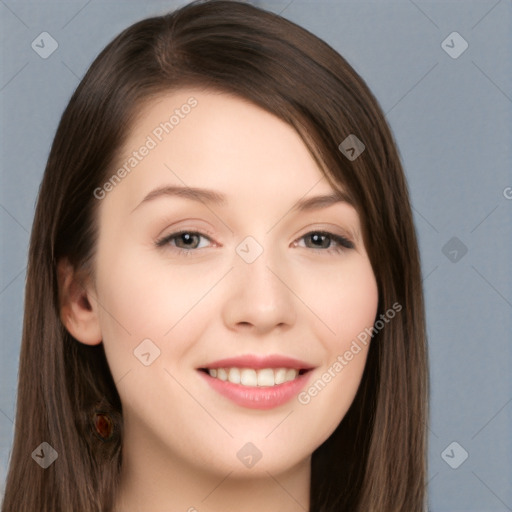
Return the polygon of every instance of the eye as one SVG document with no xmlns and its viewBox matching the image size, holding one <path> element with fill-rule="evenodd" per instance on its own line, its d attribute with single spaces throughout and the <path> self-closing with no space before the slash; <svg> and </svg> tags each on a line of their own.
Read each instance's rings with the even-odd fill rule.
<svg viewBox="0 0 512 512">
<path fill-rule="evenodd" d="M 200 232 L 183 230 L 178 232 L 169 234 L 155 242 L 156 247 L 167 247 L 176 252 L 189 256 L 195 250 L 202 249 L 208 246 L 208 243 L 201 246 L 201 238 L 211 243 L 212 241 L 208 236 Z M 306 240 L 305 246 L 295 242 L 296 245 L 317 250 L 322 250 L 328 253 L 340 253 L 347 249 L 353 249 L 355 244 L 341 235 L 337 235 L 326 231 L 312 231 L 302 236 L 299 240 Z"/>
<path fill-rule="evenodd" d="M 183 230 L 166 236 L 156 241 L 155 243 L 157 247 L 171 246 L 170 248 L 188 255 L 191 250 L 204 248 L 204 246 L 200 246 L 200 239 L 202 238 L 211 242 L 211 239 L 205 235 L 199 232 Z"/>
<path fill-rule="evenodd" d="M 312 231 L 302 236 L 299 240 L 311 241 L 309 246 L 306 242 L 305 246 L 309 248 L 325 250 L 325 252 L 333 252 L 338 253 L 342 252 L 346 249 L 353 249 L 355 244 L 343 236 L 324 231 Z M 331 245 L 333 241 L 336 245 Z"/>
</svg>

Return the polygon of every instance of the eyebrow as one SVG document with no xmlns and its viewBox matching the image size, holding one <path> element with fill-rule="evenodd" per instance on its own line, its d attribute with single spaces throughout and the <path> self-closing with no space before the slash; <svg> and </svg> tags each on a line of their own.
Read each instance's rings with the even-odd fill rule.
<svg viewBox="0 0 512 512">
<path fill-rule="evenodd" d="M 161 186 L 149 192 L 137 206 L 132 211 L 138 208 L 143 204 L 151 201 L 157 198 L 168 196 L 171 197 L 181 197 L 192 200 L 222 206 L 226 204 L 226 197 L 221 193 L 208 189 L 184 186 Z"/>
<path fill-rule="evenodd" d="M 214 190 L 202 188 L 184 186 L 161 186 L 149 192 L 137 206 L 131 211 L 133 212 L 142 205 L 160 197 L 180 197 L 208 204 L 223 206 L 227 205 L 227 199 L 225 195 Z M 334 193 L 299 199 L 289 211 L 308 211 L 326 208 L 337 203 L 346 203 L 353 206 L 354 202 L 346 192 L 340 191 L 334 191 Z"/>
</svg>

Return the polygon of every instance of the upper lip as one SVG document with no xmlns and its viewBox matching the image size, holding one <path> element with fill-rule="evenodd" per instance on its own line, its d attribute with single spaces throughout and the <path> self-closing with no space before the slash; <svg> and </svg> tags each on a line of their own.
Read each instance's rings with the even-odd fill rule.
<svg viewBox="0 0 512 512">
<path fill-rule="evenodd" d="M 244 355 L 236 357 L 227 358 L 208 363 L 201 367 L 203 369 L 230 368 L 251 368 L 255 369 L 274 368 L 284 368 L 309 370 L 315 367 L 298 359 L 276 354 L 276 355 L 261 356 L 257 355 Z"/>
</svg>

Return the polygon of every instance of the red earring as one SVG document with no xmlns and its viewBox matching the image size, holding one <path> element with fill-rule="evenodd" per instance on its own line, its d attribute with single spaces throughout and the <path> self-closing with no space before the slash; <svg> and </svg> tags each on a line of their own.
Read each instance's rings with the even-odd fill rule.
<svg viewBox="0 0 512 512">
<path fill-rule="evenodd" d="M 94 428 L 95 432 L 102 440 L 107 441 L 112 437 L 114 429 L 114 425 L 112 420 L 108 414 L 101 412 L 95 412 L 93 419 Z"/>
</svg>

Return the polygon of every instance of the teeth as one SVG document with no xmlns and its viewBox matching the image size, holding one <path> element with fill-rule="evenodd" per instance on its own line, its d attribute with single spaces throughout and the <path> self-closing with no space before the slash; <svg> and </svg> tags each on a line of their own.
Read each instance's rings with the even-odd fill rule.
<svg viewBox="0 0 512 512">
<path fill-rule="evenodd" d="M 220 368 L 216 369 L 207 369 L 210 376 L 224 381 L 228 381 L 232 383 L 252 387 L 268 387 L 280 384 L 294 380 L 299 375 L 299 370 L 295 369 L 280 368 L 276 369 L 270 368 L 256 370 L 245 368 Z"/>
<path fill-rule="evenodd" d="M 257 374 L 257 385 L 260 386 L 274 386 L 275 382 L 274 370 L 272 369 L 261 369 Z"/>
<path fill-rule="evenodd" d="M 250 369 L 242 369 L 240 372 L 240 384 L 247 386 L 257 386 L 257 374 L 256 370 Z"/>
<path fill-rule="evenodd" d="M 240 370 L 237 368 L 231 368 L 229 371 L 228 376 L 228 380 L 233 383 L 239 384 L 241 381 L 241 377 Z"/>
<path fill-rule="evenodd" d="M 287 369 L 283 368 L 281 368 L 275 371 L 275 384 L 280 384 L 285 382 L 286 378 Z"/>
</svg>

